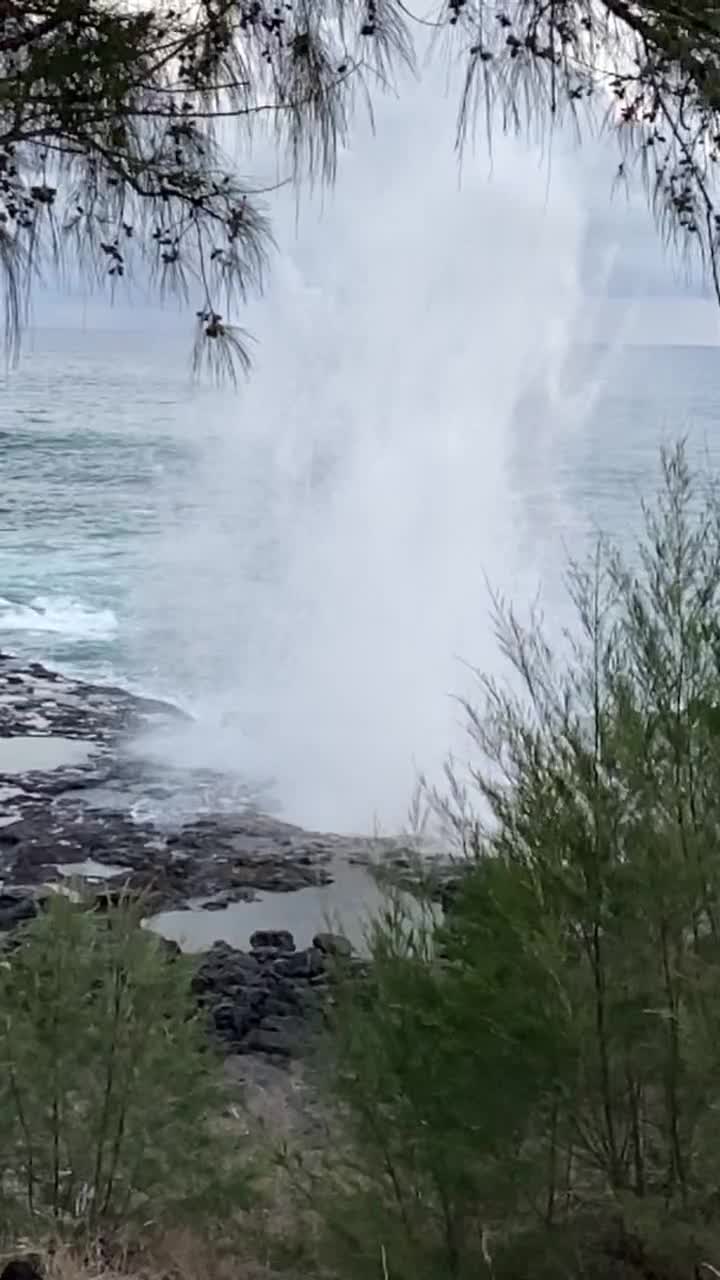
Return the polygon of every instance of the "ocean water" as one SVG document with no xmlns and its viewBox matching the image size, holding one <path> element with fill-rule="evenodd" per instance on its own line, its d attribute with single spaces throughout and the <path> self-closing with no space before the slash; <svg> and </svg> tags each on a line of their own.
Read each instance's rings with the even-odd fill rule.
<svg viewBox="0 0 720 1280">
<path fill-rule="evenodd" d="M 460 174 L 454 144 L 457 97 L 439 83 L 410 82 L 377 103 L 374 130 L 358 122 L 331 193 L 279 190 L 270 207 L 277 244 L 265 298 L 250 302 L 241 320 L 255 337 L 253 377 L 236 392 L 191 383 L 186 317 L 147 309 L 41 302 L 19 366 L 0 383 L 0 645 L 70 670 L 174 700 L 194 715 L 188 725 L 150 734 L 131 748 L 148 772 L 147 802 L 158 803 L 160 773 L 187 810 L 236 804 L 247 795 L 305 825 L 348 832 L 402 826 L 419 769 L 438 779 L 449 750 L 461 761 L 468 744 L 456 698 L 473 688 L 468 663 L 497 673 L 498 653 L 489 611 L 490 587 L 524 606 L 540 592 L 551 627 L 564 623 L 563 564 L 602 528 L 620 540 L 632 537 L 641 498 L 655 488 L 659 445 L 688 433 L 692 449 L 715 466 L 720 415 L 720 368 L 716 348 L 629 348 L 600 346 L 587 281 L 587 243 L 597 265 L 613 246 L 597 229 L 598 189 L 589 179 L 590 152 L 556 138 L 551 157 L 510 137 L 497 137 L 492 158 L 469 147 Z M 273 145 L 250 156 L 252 174 L 271 183 L 285 176 Z M 613 225 L 625 236 L 629 220 L 623 211 Z M 602 271 L 593 271 L 594 290 L 603 294 Z"/>
<path fill-rule="evenodd" d="M 6 376 L 0 391 L 0 646 L 67 670 L 175 700 L 195 714 L 199 728 L 139 747 L 149 759 L 251 783 L 290 818 L 366 829 L 384 802 L 375 757 L 388 737 L 402 782 L 448 741 L 430 742 L 428 731 L 447 721 L 418 717 L 413 701 L 446 708 L 462 682 L 463 662 L 492 662 L 484 579 L 516 597 L 536 583 L 555 607 L 564 555 L 581 553 L 599 528 L 626 543 L 638 528 L 639 500 L 655 491 L 660 446 L 684 435 L 701 465 L 720 466 L 720 360 L 716 349 L 699 347 L 591 349 L 566 354 L 560 385 L 527 387 L 503 422 L 502 466 L 493 465 L 492 485 L 502 487 L 495 537 L 492 523 L 479 542 L 475 516 L 454 513 L 453 479 L 460 468 L 479 506 L 489 501 L 482 438 L 443 475 L 428 475 L 428 455 L 406 456 L 402 486 L 396 475 L 392 519 L 386 510 L 387 480 L 346 434 L 328 435 L 305 404 L 300 435 L 278 428 L 278 407 L 259 422 L 257 390 L 235 393 L 191 384 L 184 335 L 174 329 L 99 331 L 76 327 L 35 330 L 20 367 Z M 356 605 L 370 618 L 370 685 L 338 706 L 339 691 L 368 678 L 361 656 L 343 646 Z M 344 620 L 319 670 L 293 659 L 317 641 L 314 616 Z M 444 683 L 437 684 L 439 641 L 422 638 L 430 618 L 471 597 L 472 615 L 446 618 Z M 543 423 L 560 405 L 566 418 L 548 450 Z M 365 577 L 358 572 L 363 556 L 349 555 L 349 529 L 368 550 Z M 373 508 L 383 555 L 376 559 L 367 519 Z M 215 790 L 211 803 L 238 798 L 230 783 Z M 339 760 L 323 797 L 323 768 L 331 755 Z M 460 571 L 463 591 L 447 595 L 447 581 Z M 368 496 L 368 508 L 351 507 L 358 485 Z M 427 508 L 433 520 L 426 539 L 418 518 Z M 441 485 L 435 506 L 427 507 L 426 488 Z M 315 771 L 297 768 L 302 746 Z M 351 455 L 355 479 L 349 489 L 345 451 Z M 407 677 L 403 653 L 415 654 Z"/>
<path fill-rule="evenodd" d="M 196 424 L 202 422 L 208 400 L 190 384 L 179 343 L 154 341 L 152 334 L 90 333 L 79 329 L 34 331 L 19 368 L 7 374 L 0 392 L 0 426 L 2 446 L 2 538 L 0 544 L 0 627 L 3 645 L 71 671 L 182 697 L 183 687 L 162 655 L 162 636 L 145 634 L 134 591 L 154 575 L 153 547 L 172 521 L 182 522 L 192 501 L 192 478 L 197 452 Z"/>
</svg>

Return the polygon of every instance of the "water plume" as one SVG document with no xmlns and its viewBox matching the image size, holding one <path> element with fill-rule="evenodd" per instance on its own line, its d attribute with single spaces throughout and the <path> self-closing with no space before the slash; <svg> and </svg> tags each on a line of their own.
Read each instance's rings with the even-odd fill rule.
<svg viewBox="0 0 720 1280">
<path fill-rule="evenodd" d="M 361 127 L 340 163 L 337 187 L 323 198 L 282 199 L 275 210 L 279 254 L 268 295 L 247 318 L 259 340 L 253 377 L 240 397 L 199 402 L 195 468 L 157 549 L 155 572 L 140 584 L 146 622 L 163 636 L 163 653 L 199 717 L 193 727 L 144 746 L 170 761 L 272 781 L 272 792 L 287 818 L 322 827 L 369 830 L 376 818 L 386 829 L 402 823 L 418 767 L 435 777 L 449 748 L 464 749 L 457 702 L 467 677 L 461 659 L 492 670 L 498 662 L 484 580 L 522 600 L 556 579 L 564 514 L 547 509 L 542 486 L 558 440 L 575 425 L 577 404 L 563 400 L 563 371 L 583 307 L 579 274 L 585 223 L 584 201 L 572 161 L 544 156 L 507 137 L 497 140 L 491 166 L 485 151 L 466 157 L 460 174 L 453 148 L 454 105 L 427 86 L 411 86 L 379 108 L 375 133 Z"/>
</svg>

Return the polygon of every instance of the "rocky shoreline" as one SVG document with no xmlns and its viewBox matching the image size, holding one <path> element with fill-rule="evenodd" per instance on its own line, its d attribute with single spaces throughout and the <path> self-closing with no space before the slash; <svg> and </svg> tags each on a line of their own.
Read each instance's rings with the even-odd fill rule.
<svg viewBox="0 0 720 1280">
<path fill-rule="evenodd" d="M 345 938 L 330 934 L 317 934 L 311 947 L 298 951 L 291 933 L 257 930 L 248 953 L 218 942 L 203 956 L 195 975 L 193 985 L 200 1004 L 208 1014 L 211 1033 L 226 1051 L 236 1054 L 259 1054 L 289 1059 L 301 1052 L 325 1009 L 338 963 L 354 963 L 362 970 L 362 962 L 352 961 L 352 949 Z"/>
<path fill-rule="evenodd" d="M 56 886 L 77 880 L 101 906 L 122 892 L 142 893 L 150 916 L 170 910 L 223 912 L 230 904 L 256 900 L 260 893 L 288 893 L 332 883 L 334 864 L 368 862 L 378 842 L 308 831 L 248 808 L 169 823 L 139 820 L 116 799 L 143 788 L 143 766 L 125 748 L 147 728 L 185 717 L 174 707 L 115 688 L 99 686 L 52 672 L 38 663 L 25 664 L 9 654 L 0 654 L 0 930 L 6 934 L 41 908 L 42 899 Z M 345 938 L 319 933 L 309 947 L 298 950 L 291 932 L 259 930 L 253 934 L 248 951 L 217 941 L 200 958 L 194 986 L 220 1041 L 229 1052 L 290 1057 L 302 1042 L 309 1015 L 321 1007 L 338 955 L 349 956 L 352 950 Z"/>
</svg>

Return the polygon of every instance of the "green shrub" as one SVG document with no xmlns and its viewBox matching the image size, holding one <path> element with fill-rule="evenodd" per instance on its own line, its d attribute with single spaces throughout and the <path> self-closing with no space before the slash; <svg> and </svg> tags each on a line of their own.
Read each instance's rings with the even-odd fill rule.
<svg viewBox="0 0 720 1280">
<path fill-rule="evenodd" d="M 553 650 L 536 615 L 527 628 L 501 604 L 495 618 L 500 646 L 510 665 L 507 682 L 481 679 L 482 704 L 465 708 L 476 751 L 470 783 L 455 777 L 449 797 L 433 795 L 432 804 L 456 828 L 468 857 L 447 919 L 418 926 L 396 901 L 374 925 L 368 984 L 346 992 L 337 1005 L 333 1092 L 340 1103 L 345 1137 L 324 1188 L 331 1241 L 341 1244 L 348 1274 L 404 1276 L 515 1275 L 511 1259 L 524 1249 L 523 1280 L 545 1277 L 586 1216 L 600 1225 L 639 1219 L 637 1205 L 662 1205 L 669 1223 L 720 1225 L 720 760 L 720 501 L 712 486 L 690 472 L 683 446 L 663 457 L 663 486 L 656 507 L 645 511 L 645 536 L 630 563 L 602 541 L 587 568 L 571 563 L 568 581 L 577 623 L 561 650 Z M 600 1274 L 604 1253 L 591 1247 L 584 1262 L 572 1245 L 557 1275 Z"/>
<path fill-rule="evenodd" d="M 137 910 L 125 904 L 100 914 L 53 894 L 46 911 L 24 928 L 18 946 L 5 951 L 0 967 L 0 1191 L 4 1224 L 11 1225 L 45 1218 L 56 1224 L 109 1227 L 135 1220 L 153 1224 L 191 1214 L 206 1215 L 208 1223 L 229 1214 L 247 1190 L 248 1176 L 230 1150 L 220 1122 L 222 1091 L 220 1068 L 208 1046 L 192 1000 L 189 968 L 184 960 L 172 960 L 160 940 L 141 927 Z"/>
<path fill-rule="evenodd" d="M 520 874 L 498 861 L 480 866 L 459 910 L 445 926 L 437 926 L 433 913 L 411 913 L 398 899 L 375 921 L 370 935 L 371 963 L 366 981 L 342 983 L 334 1018 L 332 1045 L 332 1091 L 340 1105 L 343 1139 L 330 1149 L 326 1171 L 312 1189 L 330 1226 L 329 1235 L 340 1271 L 375 1276 L 383 1257 L 392 1277 L 476 1274 L 487 1228 L 512 1207 L 519 1212 L 538 1190 L 538 1170 L 534 1153 L 550 1116 L 557 1110 L 560 1084 L 573 1074 L 574 1046 L 568 1010 L 553 975 L 553 940 L 538 914 L 536 896 Z"/>
</svg>

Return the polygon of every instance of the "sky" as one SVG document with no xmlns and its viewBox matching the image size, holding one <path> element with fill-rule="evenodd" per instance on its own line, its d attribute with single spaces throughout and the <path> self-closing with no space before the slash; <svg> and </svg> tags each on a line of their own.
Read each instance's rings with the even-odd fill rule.
<svg viewBox="0 0 720 1280">
<path fill-rule="evenodd" d="M 521 147 L 512 140 L 498 139 L 492 166 L 482 142 L 457 165 L 453 157 L 455 100 L 436 79 L 431 85 L 404 85 L 398 97 L 380 101 L 374 132 L 361 120 L 341 160 L 336 187 L 321 197 L 304 194 L 299 203 L 287 190 L 271 198 L 268 206 L 279 247 L 271 268 L 275 275 L 289 261 L 308 283 L 330 276 L 334 287 L 346 280 L 350 289 L 362 263 L 353 257 L 341 219 L 363 219 L 381 198 L 389 224 L 401 217 L 407 227 L 424 216 L 423 182 L 431 199 L 437 182 L 447 183 L 448 198 L 463 199 L 464 189 L 486 183 L 487 226 L 512 272 L 514 246 L 495 172 L 509 154 L 519 180 L 515 198 L 521 203 L 529 191 L 542 217 L 558 217 L 560 226 L 571 205 L 582 226 L 578 245 L 573 237 L 579 284 L 586 302 L 582 325 L 591 339 L 632 343 L 715 344 L 720 336 L 719 312 L 697 270 L 690 273 L 677 251 L 662 244 L 641 190 L 614 190 L 613 181 L 617 159 L 612 140 L 585 140 L 582 145 L 559 135 L 548 153 Z M 106 296 L 93 297 L 48 280 L 35 296 L 33 318 L 36 325 L 142 329 L 161 325 L 169 332 L 187 332 L 191 322 L 172 305 L 160 315 L 155 299 L 146 299 L 136 290 L 131 299 L 117 294 L 111 307 Z M 252 157 L 237 145 L 235 158 L 240 169 L 265 182 L 280 174 L 276 153 L 260 146 Z M 420 192 L 420 201 L 403 200 L 402 189 Z M 473 226 L 467 222 L 468 252 L 472 252 Z"/>
</svg>

